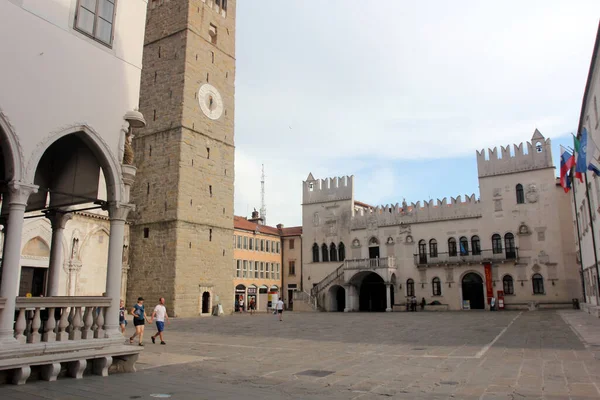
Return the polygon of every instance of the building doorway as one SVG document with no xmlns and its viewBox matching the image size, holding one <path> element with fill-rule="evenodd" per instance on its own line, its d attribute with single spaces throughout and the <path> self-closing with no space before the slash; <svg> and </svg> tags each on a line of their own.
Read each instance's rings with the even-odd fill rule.
<svg viewBox="0 0 600 400">
<path fill-rule="evenodd" d="M 385 311 L 386 307 L 386 287 L 383 279 L 377 273 L 369 273 L 363 280 L 360 286 L 359 299 L 359 311 L 369 311 L 374 312 Z"/>
<path fill-rule="evenodd" d="M 376 237 L 372 237 L 369 241 L 369 258 L 372 259 L 379 258 L 380 256 L 379 246 L 379 242 Z"/>
<path fill-rule="evenodd" d="M 210 293 L 206 291 L 206 292 L 203 293 L 202 298 L 202 314 L 208 314 L 210 311 Z"/>
<path fill-rule="evenodd" d="M 47 272 L 48 268 L 22 267 L 21 270 L 21 276 L 19 288 L 19 296 L 24 297 L 29 294 L 33 297 L 38 297 L 45 294 L 45 288 Z"/>
<path fill-rule="evenodd" d="M 343 312 L 346 306 L 345 301 L 346 296 L 345 289 L 341 286 L 337 285 L 333 285 L 329 290 L 328 296 L 329 300 L 329 306 L 327 311 L 338 312 Z"/>
<path fill-rule="evenodd" d="M 462 282 L 462 295 L 463 301 L 468 300 L 470 304 L 470 309 L 483 309 L 485 308 L 483 280 L 479 274 L 473 273 L 468 273 L 463 277 Z"/>
</svg>

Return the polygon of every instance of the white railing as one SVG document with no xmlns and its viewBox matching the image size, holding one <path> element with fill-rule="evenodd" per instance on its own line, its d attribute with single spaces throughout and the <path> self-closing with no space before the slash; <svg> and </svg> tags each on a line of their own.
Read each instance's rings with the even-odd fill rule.
<svg viewBox="0 0 600 400">
<path fill-rule="evenodd" d="M 17 316 L 14 329 L 15 338 L 21 343 L 60 342 L 79 340 L 90 340 L 98 338 L 104 338 L 104 328 L 106 307 L 110 306 L 111 298 L 99 296 L 97 297 L 38 297 L 32 298 L 18 297 L 16 303 L 16 310 Z"/>
<path fill-rule="evenodd" d="M 355 259 L 345 260 L 344 269 L 366 269 L 389 268 L 396 268 L 395 263 L 395 257 L 389 256 L 391 257 L 375 258 L 359 259 Z"/>
</svg>

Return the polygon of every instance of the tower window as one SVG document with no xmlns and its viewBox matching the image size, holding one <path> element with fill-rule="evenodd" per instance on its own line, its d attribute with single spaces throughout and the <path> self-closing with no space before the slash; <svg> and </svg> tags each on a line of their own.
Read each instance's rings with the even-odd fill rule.
<svg viewBox="0 0 600 400">
<path fill-rule="evenodd" d="M 535 147 L 537 152 L 540 153 L 543 151 L 542 145 L 541 142 L 536 142 Z"/>
<path fill-rule="evenodd" d="M 211 51 L 211 61 L 214 65 L 214 60 L 215 56 L 214 52 Z"/>
<path fill-rule="evenodd" d="M 209 34 L 211 41 L 212 44 L 217 44 L 217 28 L 214 24 L 210 24 L 209 27 Z"/>
<path fill-rule="evenodd" d="M 148 238 L 149 236 L 149 228 L 144 228 L 143 233 L 144 238 Z"/>
<path fill-rule="evenodd" d="M 211 198 L 212 196 L 212 185 L 209 185 L 209 192 Z"/>
<path fill-rule="evenodd" d="M 207 159 L 210 159 L 210 148 L 208 147 L 206 148 L 207 152 Z"/>
<path fill-rule="evenodd" d="M 116 4 L 116 0 L 78 0 L 74 28 L 79 31 L 108 46 L 111 48 L 113 36 L 113 25 L 115 16 Z"/>
<path fill-rule="evenodd" d="M 525 203 L 523 186 L 521 184 L 517 184 L 516 187 L 516 194 L 517 204 L 523 204 Z"/>
<path fill-rule="evenodd" d="M 209 229 L 209 241 L 212 241 L 212 229 Z"/>
</svg>

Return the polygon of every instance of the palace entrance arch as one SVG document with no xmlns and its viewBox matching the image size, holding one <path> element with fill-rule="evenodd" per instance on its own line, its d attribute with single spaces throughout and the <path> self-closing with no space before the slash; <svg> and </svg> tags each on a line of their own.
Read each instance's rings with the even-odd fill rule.
<svg viewBox="0 0 600 400">
<path fill-rule="evenodd" d="M 476 273 L 471 272 L 465 275 L 462 280 L 462 296 L 463 300 L 469 300 L 471 309 L 485 309 L 484 293 L 484 289 L 483 280 L 481 276 Z"/>
<path fill-rule="evenodd" d="M 373 272 L 369 272 L 362 280 L 360 284 L 359 297 L 359 311 L 370 311 L 374 312 L 386 310 L 386 286 L 382 277 Z"/>
</svg>

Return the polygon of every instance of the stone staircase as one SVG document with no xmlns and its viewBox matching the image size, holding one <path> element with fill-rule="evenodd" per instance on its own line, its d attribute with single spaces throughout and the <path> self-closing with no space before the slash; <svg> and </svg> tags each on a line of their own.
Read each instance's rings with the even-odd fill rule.
<svg viewBox="0 0 600 400">
<path fill-rule="evenodd" d="M 294 311 L 326 311 L 325 302 L 325 295 L 328 288 L 334 284 L 343 284 L 344 268 L 347 263 L 342 263 L 341 265 L 319 282 L 315 284 L 309 293 L 305 291 L 298 291 L 294 292 Z"/>
</svg>

